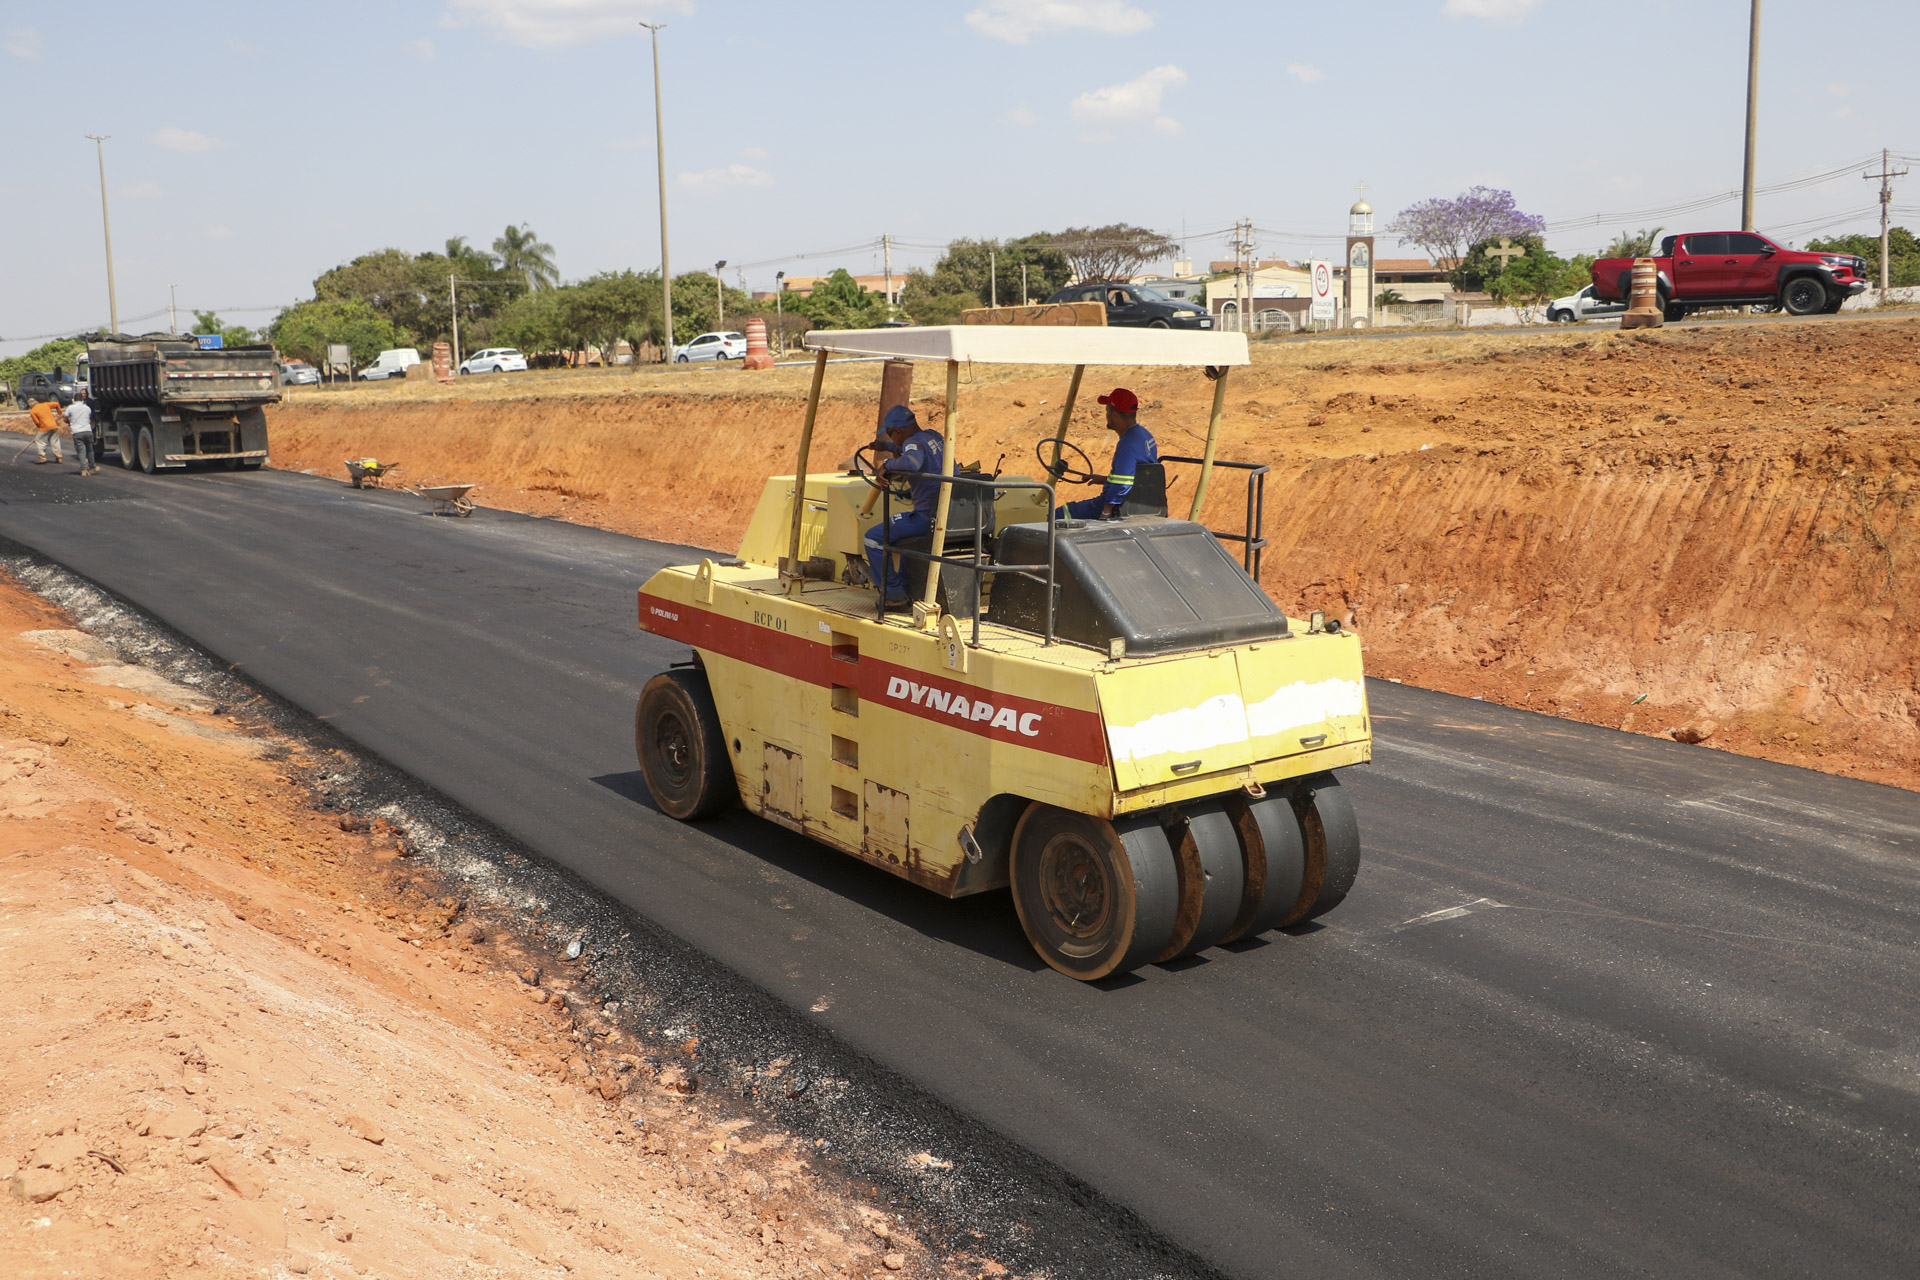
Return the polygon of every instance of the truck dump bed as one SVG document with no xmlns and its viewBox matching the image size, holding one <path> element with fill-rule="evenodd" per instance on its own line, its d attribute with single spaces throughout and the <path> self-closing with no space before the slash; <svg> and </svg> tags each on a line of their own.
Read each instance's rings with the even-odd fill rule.
<svg viewBox="0 0 1920 1280">
<path fill-rule="evenodd" d="M 179 408 L 195 413 L 223 414 L 244 412 L 278 402 L 281 397 L 275 372 L 273 347 L 264 345 L 210 350 L 199 349 L 192 340 L 171 335 L 130 336 L 89 334 L 90 395 L 99 411 L 133 406 Z"/>
</svg>

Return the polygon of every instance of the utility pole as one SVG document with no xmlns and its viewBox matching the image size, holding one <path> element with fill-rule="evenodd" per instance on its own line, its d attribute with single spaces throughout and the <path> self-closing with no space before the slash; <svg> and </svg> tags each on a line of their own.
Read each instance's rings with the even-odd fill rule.
<svg viewBox="0 0 1920 1280">
<path fill-rule="evenodd" d="M 1756 230 L 1754 213 L 1759 43 L 1761 16 L 1761 0 L 1751 0 L 1750 37 L 1742 205 L 1742 230 L 1750 232 Z"/>
<path fill-rule="evenodd" d="M 665 344 L 663 362 L 670 363 L 673 358 L 673 315 L 671 293 L 671 275 L 668 250 L 668 226 L 664 152 L 664 129 L 662 115 L 658 44 L 658 33 L 666 24 L 641 22 L 651 32 L 656 114 L 656 148 L 659 190 L 663 301 Z"/>
<path fill-rule="evenodd" d="M 111 135 L 84 135 L 87 139 L 96 141 L 96 146 L 101 196 L 106 267 L 110 309 L 110 324 L 114 334 L 119 332 L 117 306 L 111 245 L 110 222 L 108 214 L 108 203 L 104 172 L 104 159 L 103 144 Z"/>
<path fill-rule="evenodd" d="M 990 307 L 997 308 L 997 254 L 995 249 L 990 248 L 989 252 L 990 262 Z"/>
<path fill-rule="evenodd" d="M 1028 293 L 1028 281 L 1027 264 L 1024 260 L 1021 264 L 1021 290 L 1022 306 L 1031 305 Z"/>
<path fill-rule="evenodd" d="M 1890 167 L 1890 149 L 1883 148 L 1881 171 L 1877 174 L 1868 173 L 1862 176 L 1869 180 L 1878 179 L 1881 184 L 1879 195 L 1880 209 L 1880 242 L 1879 287 L 1882 303 L 1886 299 L 1890 283 L 1890 234 L 1889 219 L 1892 195 L 1891 178 L 1905 176 L 1909 171 L 1905 168 L 1894 172 Z"/>
<path fill-rule="evenodd" d="M 892 317 L 893 298 L 890 244 L 890 234 L 883 233 L 882 238 L 885 299 L 888 305 L 888 317 Z"/>
<path fill-rule="evenodd" d="M 457 275 L 451 272 L 449 278 L 450 308 L 452 331 L 453 360 L 456 370 L 462 361 L 458 327 L 457 288 Z"/>
<path fill-rule="evenodd" d="M 179 331 L 177 321 L 177 284 L 170 284 L 169 323 L 170 332 L 177 335 Z"/>
<path fill-rule="evenodd" d="M 718 321 L 715 327 L 724 329 L 724 286 L 721 274 L 726 264 L 726 260 L 718 260 L 715 265 L 716 292 Z"/>
</svg>

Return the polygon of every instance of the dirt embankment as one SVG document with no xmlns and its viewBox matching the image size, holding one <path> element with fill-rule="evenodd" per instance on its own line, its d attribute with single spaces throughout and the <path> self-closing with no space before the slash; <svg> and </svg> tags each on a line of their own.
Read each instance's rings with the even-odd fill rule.
<svg viewBox="0 0 1920 1280">
<path fill-rule="evenodd" d="M 467 908 L 381 823 L 370 829 L 307 809 L 289 779 L 305 750 L 114 654 L 11 582 L 0 581 L 0 988 L 0 1276 L 79 1276 L 608 1276 L 998 1275 L 997 1264 L 931 1258 L 899 1224 L 810 1167 L 813 1145 L 711 1108 L 691 1072 L 693 1044 L 662 1054 L 627 1035 L 579 966 L 517 928 L 518 917 Z"/>
<path fill-rule="evenodd" d="M 1268 463 L 1266 584 L 1289 609 L 1346 612 L 1366 638 L 1372 671 L 1395 679 L 1642 731 L 1705 734 L 1709 744 L 1907 786 L 1920 786 L 1920 613 L 1914 602 L 1920 454 L 1920 320 L 1877 319 L 1819 324 L 1683 329 L 1642 336 L 1588 328 L 1548 335 L 1289 345 L 1263 351 L 1231 381 L 1223 456 Z M 508 382 L 441 395 L 410 387 L 406 399 L 304 400 L 278 415 L 275 463 L 337 476 L 347 455 L 399 460 L 410 480 L 479 480 L 485 503 L 720 549 L 734 546 L 768 473 L 790 470 L 803 402 L 798 371 L 599 383 L 589 396 Z M 963 390 L 963 459 L 1031 471 L 1031 443 L 1055 422 L 1066 378 L 984 369 Z M 1140 393 L 1165 454 L 1195 452 L 1204 432 L 1210 387 L 1190 372 L 1117 374 Z M 816 456 L 842 457 L 872 431 L 875 365 L 834 368 Z M 1076 416 L 1073 434 L 1103 466 L 1110 442 L 1087 405 Z M 1224 474 L 1209 505 L 1216 528 L 1237 520 L 1242 494 Z M 938 419 L 938 400 L 918 399 L 924 419 Z M 916 391 L 938 392 L 925 372 Z"/>
</svg>

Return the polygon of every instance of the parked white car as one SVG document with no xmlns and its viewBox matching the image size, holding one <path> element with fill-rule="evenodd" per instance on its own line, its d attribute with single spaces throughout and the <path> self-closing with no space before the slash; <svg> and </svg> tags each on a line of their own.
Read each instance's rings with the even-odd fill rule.
<svg viewBox="0 0 1920 1280">
<path fill-rule="evenodd" d="M 747 352 L 746 338 L 740 332 L 711 332 L 700 335 L 676 350 L 675 362 L 744 358 Z"/>
<path fill-rule="evenodd" d="M 466 374 L 493 372 L 525 371 L 528 367 L 526 357 L 515 348 L 488 348 L 472 355 L 459 366 L 459 373 Z"/>
<path fill-rule="evenodd" d="M 1588 285 L 1575 294 L 1553 300 L 1547 309 L 1547 320 L 1556 323 L 1570 323 L 1587 319 L 1621 314 L 1626 308 L 1625 302 L 1616 300 L 1604 300 L 1596 297 L 1594 287 Z"/>
</svg>

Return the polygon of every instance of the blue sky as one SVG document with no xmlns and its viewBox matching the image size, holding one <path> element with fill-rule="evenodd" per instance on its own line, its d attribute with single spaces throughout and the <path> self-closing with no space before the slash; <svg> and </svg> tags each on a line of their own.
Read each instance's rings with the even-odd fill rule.
<svg viewBox="0 0 1920 1280">
<path fill-rule="evenodd" d="M 651 73 L 641 19 L 661 20 L 673 267 L 745 264 L 749 287 L 771 288 L 773 274 L 878 269 L 879 234 L 896 236 L 895 270 L 931 263 L 943 241 L 1129 220 L 1188 237 L 1192 259 L 1226 256 L 1219 231 L 1248 216 L 1262 257 L 1309 257 L 1341 232 L 1359 180 L 1381 215 L 1479 183 L 1513 189 L 1522 207 L 1548 218 L 1561 253 L 1598 247 L 1623 225 L 1736 226 L 1737 202 L 1661 218 L 1622 216 L 1735 189 L 1740 181 L 1748 0 L 1214 0 L 983 0 L 753 4 L 686 0 L 390 0 L 386 3 L 167 5 L 100 0 L 86 6 L 0 2 L 0 107 L 13 122 L 0 354 L 18 354 L 32 337 L 104 322 L 106 294 L 93 133 L 105 135 L 122 327 L 149 328 L 177 284 L 179 303 L 260 325 L 328 267 L 384 245 L 425 251 L 458 234 L 485 245 L 508 223 L 526 222 L 553 245 L 564 277 L 659 265 Z M 1839 178 L 1760 197 L 1759 224 L 1783 240 L 1876 227 L 1873 188 L 1855 174 L 1882 147 L 1920 156 L 1920 97 L 1900 70 L 1876 71 L 1876 50 L 1920 49 L 1920 7 L 1909 0 L 1768 0 L 1762 43 L 1761 186 L 1840 168 Z M 1895 202 L 1920 209 L 1920 173 Z"/>
</svg>

